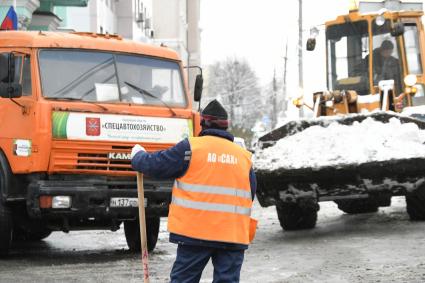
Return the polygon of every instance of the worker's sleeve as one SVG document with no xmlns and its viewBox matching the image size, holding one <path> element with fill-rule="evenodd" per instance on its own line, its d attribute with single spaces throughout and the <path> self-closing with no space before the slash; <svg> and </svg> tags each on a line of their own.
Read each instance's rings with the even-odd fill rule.
<svg viewBox="0 0 425 283">
<path fill-rule="evenodd" d="M 143 151 L 138 152 L 131 160 L 132 168 L 137 171 L 141 172 L 149 177 L 161 179 L 174 178 L 178 178 L 184 175 L 188 168 L 191 156 L 190 142 L 186 139 L 168 149 L 152 153 L 148 153 Z"/>
<path fill-rule="evenodd" d="M 249 176 L 250 180 L 250 183 L 252 198 L 254 200 L 257 187 L 257 183 L 256 176 L 253 169 L 251 167 Z"/>
</svg>

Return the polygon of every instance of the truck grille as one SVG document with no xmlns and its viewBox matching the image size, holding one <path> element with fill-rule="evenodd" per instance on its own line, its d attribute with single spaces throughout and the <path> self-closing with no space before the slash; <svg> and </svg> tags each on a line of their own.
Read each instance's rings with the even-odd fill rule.
<svg viewBox="0 0 425 283">
<path fill-rule="evenodd" d="M 110 159 L 108 154 L 84 153 L 78 153 L 78 157 L 76 169 L 83 170 L 97 170 L 120 171 L 132 171 L 131 164 L 130 160 L 122 160 Z M 127 152 L 123 153 L 127 155 Z"/>
<path fill-rule="evenodd" d="M 130 154 L 132 145 L 119 144 L 113 145 L 101 142 L 95 142 L 54 140 L 49 163 L 49 173 L 64 173 L 87 174 L 109 175 L 116 176 L 134 176 L 135 174 L 131 167 Z M 166 145 L 152 144 L 147 146 L 150 150 L 154 151 L 166 148 L 172 145 Z"/>
</svg>

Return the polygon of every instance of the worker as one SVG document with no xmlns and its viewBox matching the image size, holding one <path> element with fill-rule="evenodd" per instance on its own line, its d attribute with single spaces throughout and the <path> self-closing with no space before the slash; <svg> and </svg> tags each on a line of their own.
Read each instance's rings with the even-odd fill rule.
<svg viewBox="0 0 425 283">
<path fill-rule="evenodd" d="M 374 49 L 373 54 L 373 77 L 374 85 L 378 85 L 379 81 L 384 80 L 394 80 L 396 91 L 398 93 L 400 93 L 401 84 L 400 63 L 398 59 L 392 56 L 394 49 L 394 44 L 389 40 L 384 40 L 378 48 Z M 366 62 L 368 62 L 369 56 L 366 56 Z"/>
<path fill-rule="evenodd" d="M 148 154 L 141 145 L 135 145 L 131 153 L 133 169 L 153 178 L 175 178 L 168 218 L 168 229 L 170 233 L 170 242 L 178 244 L 177 255 L 170 276 L 172 283 L 186 283 L 199 282 L 204 268 L 211 258 L 214 268 L 213 283 L 230 283 L 239 282 L 240 272 L 244 257 L 244 253 L 252 239 L 255 228 L 255 222 L 250 217 L 251 210 L 256 188 L 256 178 L 252 169 L 251 156 L 249 152 L 233 142 L 234 138 L 227 130 L 229 123 L 227 114 L 223 106 L 216 100 L 212 100 L 201 113 L 201 122 L 202 130 L 199 136 L 185 139 L 169 149 Z"/>
</svg>

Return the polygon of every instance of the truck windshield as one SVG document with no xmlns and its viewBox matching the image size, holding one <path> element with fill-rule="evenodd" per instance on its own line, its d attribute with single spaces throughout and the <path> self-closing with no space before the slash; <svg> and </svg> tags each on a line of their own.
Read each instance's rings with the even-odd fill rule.
<svg viewBox="0 0 425 283">
<path fill-rule="evenodd" d="M 44 97 L 52 99 L 77 100 L 92 102 L 127 103 L 164 106 L 185 107 L 187 103 L 182 81 L 181 71 L 177 62 L 135 55 L 77 50 L 62 50 L 53 49 L 49 50 L 40 50 L 39 61 L 43 93 Z M 151 95 L 144 95 L 133 87 L 129 87 L 129 83 Z"/>
<path fill-rule="evenodd" d="M 356 90 L 361 95 L 370 94 L 368 78 L 368 68 L 369 68 L 367 56 L 369 52 L 369 44 L 368 25 L 366 21 L 361 21 L 357 22 L 349 22 L 344 24 L 336 25 L 328 27 L 326 32 L 328 56 L 328 85 L 331 90 Z"/>
</svg>

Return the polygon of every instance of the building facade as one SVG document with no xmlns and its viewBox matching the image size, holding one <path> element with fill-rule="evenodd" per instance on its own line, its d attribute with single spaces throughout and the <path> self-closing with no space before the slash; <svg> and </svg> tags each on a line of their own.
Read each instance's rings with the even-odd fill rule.
<svg viewBox="0 0 425 283">
<path fill-rule="evenodd" d="M 199 26 L 200 16 L 200 0 L 155 0 L 153 4 L 153 29 L 154 33 L 153 42 L 160 44 L 164 44 L 169 47 L 174 49 L 180 54 L 185 66 L 201 66 L 200 41 L 200 30 Z M 190 89 L 193 90 L 195 78 L 198 70 L 189 68 L 188 72 Z"/>
<path fill-rule="evenodd" d="M 86 7 L 89 0 L 4 0 L 0 2 L 0 21 L 3 21 L 10 6 L 14 6 L 18 16 L 18 29 L 25 30 L 56 30 L 61 22 L 61 18 L 55 14 L 54 9 L 60 7 Z"/>
</svg>

